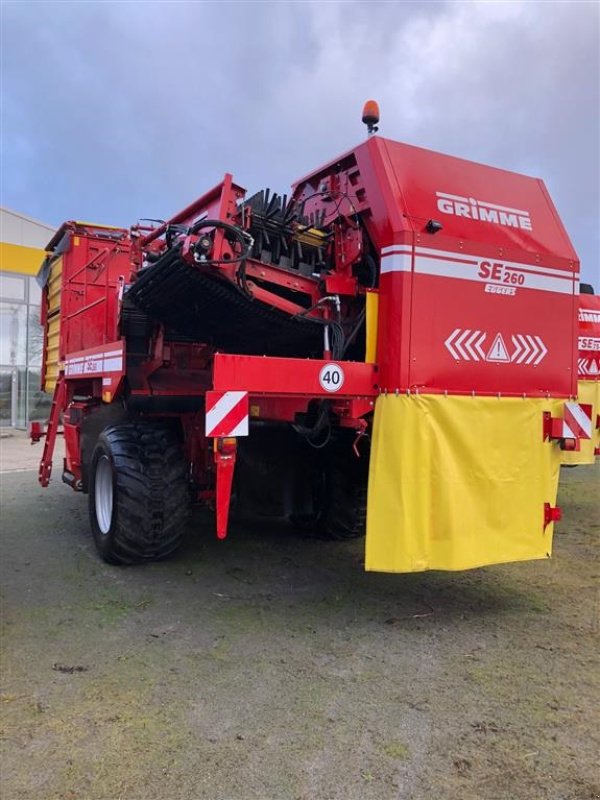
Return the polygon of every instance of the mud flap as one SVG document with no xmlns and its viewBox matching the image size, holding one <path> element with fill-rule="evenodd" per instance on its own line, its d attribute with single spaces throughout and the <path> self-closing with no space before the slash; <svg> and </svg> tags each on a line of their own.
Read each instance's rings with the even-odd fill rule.
<svg viewBox="0 0 600 800">
<path fill-rule="evenodd" d="M 577 402 L 584 404 L 588 404 L 592 406 L 592 435 L 591 439 L 580 439 L 580 449 L 577 451 L 563 451 L 562 456 L 561 463 L 565 465 L 582 465 L 595 463 L 595 459 L 594 450 L 600 447 L 600 428 L 595 427 L 600 411 L 600 382 L 580 380 L 578 383 L 578 391 Z"/>
<path fill-rule="evenodd" d="M 369 480 L 365 569 L 372 571 L 391 572 L 412 572 L 430 570 L 461 570 L 498 563 L 547 558 L 551 555 L 553 524 L 544 525 L 544 505 L 556 506 L 561 451 L 555 442 L 543 441 L 543 411 L 559 416 L 565 400 L 475 398 L 467 396 L 391 395 L 379 397 L 376 403 Z"/>
</svg>

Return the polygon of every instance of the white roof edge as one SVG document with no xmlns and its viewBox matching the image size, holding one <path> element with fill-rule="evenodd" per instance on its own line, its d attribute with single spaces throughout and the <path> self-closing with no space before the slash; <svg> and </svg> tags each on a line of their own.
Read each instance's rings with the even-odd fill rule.
<svg viewBox="0 0 600 800">
<path fill-rule="evenodd" d="M 49 225 L 22 213 L 13 210 L 4 206 L 0 206 L 0 212 L 8 214 L 17 217 L 26 221 L 47 229 L 49 231 L 54 232 L 57 230 L 56 226 Z"/>
</svg>

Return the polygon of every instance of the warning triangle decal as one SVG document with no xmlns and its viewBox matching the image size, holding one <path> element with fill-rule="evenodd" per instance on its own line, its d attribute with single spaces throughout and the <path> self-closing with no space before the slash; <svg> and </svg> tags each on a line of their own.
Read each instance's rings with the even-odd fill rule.
<svg viewBox="0 0 600 800">
<path fill-rule="evenodd" d="M 501 362 L 510 362 L 510 358 L 504 341 L 500 333 L 498 333 L 495 338 L 490 349 L 487 354 L 486 361 Z"/>
<path fill-rule="evenodd" d="M 599 371 L 598 366 L 594 360 L 590 360 L 590 366 L 588 370 L 589 375 L 590 374 L 598 374 Z"/>
</svg>

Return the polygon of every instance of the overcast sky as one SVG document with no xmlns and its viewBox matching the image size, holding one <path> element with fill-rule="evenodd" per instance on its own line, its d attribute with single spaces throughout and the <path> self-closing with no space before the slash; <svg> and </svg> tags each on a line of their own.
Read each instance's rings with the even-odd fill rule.
<svg viewBox="0 0 600 800">
<path fill-rule="evenodd" d="M 382 108 L 381 133 L 387 137 L 544 178 L 581 259 L 585 278 L 600 288 L 599 217 L 599 6 L 596 2 L 424 3 L 235 2 L 9 2 L 3 0 L 2 204 L 54 225 L 72 217 L 127 226 L 141 217 L 167 217 L 230 172 L 251 192 L 267 185 L 284 192 L 292 181 L 365 138 L 360 116 L 363 100 L 374 96 Z"/>
</svg>

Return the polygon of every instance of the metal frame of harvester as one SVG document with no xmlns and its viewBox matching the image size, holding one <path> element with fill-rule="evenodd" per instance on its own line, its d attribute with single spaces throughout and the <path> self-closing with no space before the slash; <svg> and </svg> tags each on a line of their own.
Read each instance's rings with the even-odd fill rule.
<svg viewBox="0 0 600 800">
<path fill-rule="evenodd" d="M 600 454 L 600 296 L 594 294 L 594 287 L 589 284 L 581 284 L 579 302 L 577 313 L 578 325 L 577 347 L 578 351 L 577 366 L 578 379 L 577 392 L 579 405 L 586 409 L 590 409 L 591 436 L 586 436 L 581 439 L 579 448 L 563 451 L 562 464 L 570 466 L 592 464 Z"/>
</svg>

